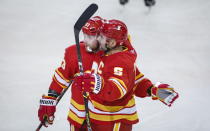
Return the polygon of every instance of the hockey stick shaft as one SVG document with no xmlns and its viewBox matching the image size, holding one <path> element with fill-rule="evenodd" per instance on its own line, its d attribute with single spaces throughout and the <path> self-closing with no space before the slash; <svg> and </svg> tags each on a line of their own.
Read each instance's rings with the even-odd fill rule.
<svg viewBox="0 0 210 131">
<path fill-rule="evenodd" d="M 81 29 L 94 13 L 97 11 L 98 7 L 96 4 L 91 4 L 83 13 L 79 18 L 75 24 L 74 26 L 75 40 L 77 49 L 78 63 L 79 69 L 81 76 L 84 72 L 84 70 L 82 61 L 82 57 L 80 49 L 79 34 L 79 33 L 81 30 Z M 87 125 L 88 131 L 92 131 L 90 121 L 88 105 L 88 96 L 86 92 L 83 92 L 84 101 L 85 109 L 85 114 Z"/>
</svg>

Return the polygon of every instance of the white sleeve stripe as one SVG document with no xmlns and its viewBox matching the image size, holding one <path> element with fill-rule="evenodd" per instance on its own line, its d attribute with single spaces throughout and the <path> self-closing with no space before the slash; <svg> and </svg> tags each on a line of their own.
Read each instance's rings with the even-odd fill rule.
<svg viewBox="0 0 210 131">
<path fill-rule="evenodd" d="M 112 81 L 119 86 L 122 90 L 124 95 L 125 95 L 127 91 L 125 89 L 121 84 L 120 82 L 115 79 L 108 79 Z"/>
<path fill-rule="evenodd" d="M 71 84 L 67 82 L 63 79 L 55 72 L 54 77 L 55 75 L 56 80 L 67 87 Z"/>
</svg>

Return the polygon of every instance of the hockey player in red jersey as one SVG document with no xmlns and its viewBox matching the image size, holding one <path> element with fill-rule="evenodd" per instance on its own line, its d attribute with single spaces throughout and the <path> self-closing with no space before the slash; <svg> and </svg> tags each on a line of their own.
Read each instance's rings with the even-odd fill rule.
<svg viewBox="0 0 210 131">
<path fill-rule="evenodd" d="M 129 41 L 127 37 L 127 28 L 123 22 L 116 20 L 110 20 L 103 24 L 99 40 L 101 49 L 105 51 L 105 55 L 100 58 L 99 61 L 95 60 L 93 61 L 98 65 L 94 73 L 86 73 L 82 76 L 79 76 L 74 79 L 73 87 L 76 89 L 78 88 L 90 93 L 89 105 L 90 115 L 91 124 L 95 130 L 113 130 L 117 129 L 121 131 L 128 131 L 132 129 L 132 124 L 138 123 L 138 118 L 135 106 L 134 93 L 139 97 L 152 96 L 153 99 L 158 99 L 169 106 L 170 106 L 179 95 L 170 88 L 169 89 L 169 85 L 160 83 L 154 87 L 150 80 L 143 77 L 143 74 L 137 71 L 138 74 L 136 76 L 136 69 L 134 63 L 136 58 L 136 54 Z M 75 112 L 78 112 L 81 105 L 75 104 L 76 107 Z M 135 75 L 136 77 L 136 88 L 134 88 Z M 79 118 L 76 115 L 75 118 Z"/>
<path fill-rule="evenodd" d="M 88 105 L 90 116 L 91 125 L 93 130 L 100 131 L 110 131 L 115 130 L 128 131 L 132 129 L 132 124 L 138 123 L 138 118 L 134 100 L 133 93 L 135 78 L 135 68 L 134 64 L 137 56 L 134 50 L 129 50 L 126 46 L 128 43 L 129 45 L 127 29 L 126 25 L 122 22 L 117 20 L 110 20 L 103 24 L 101 31 L 101 34 L 99 39 L 100 43 L 100 48 L 106 52 L 99 58 L 94 60 L 95 66 L 97 68 L 91 68 L 96 72 L 92 73 L 86 73 L 83 75 L 75 77 L 72 87 L 73 88 L 87 92 L 89 92 L 89 101 Z M 79 112 L 79 105 L 75 103 L 75 112 Z M 74 120 L 79 117 L 76 115 Z M 80 121 L 76 121 L 77 123 Z"/>
<path fill-rule="evenodd" d="M 40 121 L 46 121 L 46 123 L 52 124 L 54 117 L 55 108 L 55 104 L 47 105 L 47 101 L 50 103 L 55 103 L 56 98 L 61 92 L 65 88 L 71 83 L 70 80 L 72 80 L 77 72 L 78 74 L 77 58 L 76 53 L 76 49 L 75 45 L 74 45 L 66 49 L 65 57 L 63 62 L 61 66 L 56 71 L 49 89 L 48 96 L 43 96 L 43 99 L 41 99 L 40 104 L 39 115 Z M 94 52 L 98 49 L 98 44 L 95 40 L 97 35 L 97 31 L 93 30 L 101 26 L 101 21 L 99 17 L 95 17 L 92 22 L 90 19 L 89 24 L 85 25 L 83 29 L 84 35 L 84 40 L 86 44 L 81 43 L 81 47 L 82 55 L 84 66 L 84 70 L 88 71 L 95 70 L 95 73 L 101 73 L 100 67 L 104 66 L 101 62 L 96 63 L 102 59 L 98 57 L 100 53 L 96 55 Z M 76 90 L 79 88 L 72 88 L 72 96 L 69 114 L 67 119 L 75 126 L 71 126 L 71 128 L 79 129 L 79 128 L 83 123 L 85 118 L 83 114 L 84 114 L 84 106 L 83 97 L 80 90 Z M 151 89 L 157 89 L 157 87 L 153 86 L 150 80 L 144 78 L 142 72 L 141 74 L 137 69 L 136 74 L 136 85 L 133 89 L 136 89 L 136 95 L 141 97 L 150 96 Z M 119 93 L 122 97 L 125 92 L 120 86 L 118 78 L 112 78 L 113 83 L 117 85 L 118 84 L 119 89 L 121 89 Z M 124 45 L 135 56 L 135 52 L 130 44 L 127 39 Z M 124 124 L 117 123 L 116 122 L 114 126 L 112 121 L 112 124 L 109 124 L 110 126 L 119 127 L 126 129 Z M 105 99 L 112 100 L 109 98 L 115 99 L 115 95 L 114 97 L 107 97 L 112 95 L 100 95 Z M 156 96 L 156 99 L 161 97 L 157 96 L 158 90 L 153 90 L 153 96 Z M 98 98 L 93 96 L 91 101 L 92 103 L 97 102 Z M 115 68 L 116 74 L 121 72 L 121 68 Z M 85 88 L 86 91 L 92 92 L 92 89 L 88 88 Z M 101 120 L 95 120 L 95 124 L 96 123 Z M 92 126 L 95 126 L 96 129 L 98 124 Z M 94 23 L 94 22 L 98 23 L 95 26 Z M 90 25 L 94 25 L 93 29 Z M 118 108 L 122 106 L 120 106 L 119 106 L 113 108 Z M 103 49 L 107 48 L 105 45 Z M 96 94 L 98 92 L 93 90 Z M 112 60 L 112 57 L 108 57 Z M 105 83 L 109 83 L 106 80 Z M 133 104 L 131 101 L 129 104 Z M 129 128 L 131 126 L 125 126 Z M 88 75 L 84 77 L 89 77 Z M 97 105 L 100 107 L 102 105 Z M 89 45 L 86 43 L 90 43 Z M 110 60 L 108 59 L 106 58 L 106 60 Z M 117 101 L 117 103 L 121 103 Z M 95 78 L 90 79 L 96 79 Z M 133 115 L 136 116 L 136 114 Z M 84 86 L 87 87 L 89 86 Z M 102 127 L 104 126 L 99 126 Z"/>
<path fill-rule="evenodd" d="M 78 62 L 77 58 L 76 45 L 73 45 L 65 49 L 64 59 L 61 64 L 61 66 L 56 69 L 54 75 L 53 74 L 53 79 L 49 88 L 48 95 L 46 96 L 44 95 L 40 101 L 40 106 L 38 112 L 39 119 L 43 124 L 46 128 L 49 124 L 53 124 L 54 116 L 54 114 L 56 110 L 56 100 L 59 95 L 60 95 L 64 88 L 66 88 L 70 85 L 73 78 L 74 78 L 75 74 L 79 73 L 79 69 L 77 64 Z M 90 19 L 86 25 L 84 26 L 82 30 L 84 34 L 84 42 L 80 42 L 81 53 L 82 55 L 82 59 L 84 66 L 84 70 L 91 70 L 93 58 L 95 57 L 95 51 L 98 50 L 99 46 L 97 41 L 98 29 L 101 25 L 103 20 L 99 17 L 95 17 L 91 19 Z M 84 106 L 83 98 L 82 94 L 73 88 L 72 89 L 72 96 L 71 94 L 72 99 L 71 103 L 74 103 L 74 99 L 75 101 L 76 99 L 78 104 L 83 104 Z M 68 117 L 69 121 L 71 118 Z M 71 112 L 68 113 L 71 114 Z M 72 115 L 67 115 L 70 116 Z"/>
</svg>

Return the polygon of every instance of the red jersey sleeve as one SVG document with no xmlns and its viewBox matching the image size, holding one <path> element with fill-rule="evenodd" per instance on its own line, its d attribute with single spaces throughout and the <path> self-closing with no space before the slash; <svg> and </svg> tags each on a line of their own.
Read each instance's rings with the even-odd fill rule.
<svg viewBox="0 0 210 131">
<path fill-rule="evenodd" d="M 63 61 L 62 60 L 61 66 L 56 69 L 53 76 L 52 81 L 49 88 L 50 89 L 55 91 L 59 94 L 61 93 L 64 88 L 68 87 L 71 83 L 71 81 L 69 80 L 73 79 L 73 77 L 76 72 L 75 71 L 76 66 L 77 68 L 76 64 L 75 59 L 76 61 L 76 56 L 74 52 L 75 52 L 75 45 L 74 45 L 72 46 L 71 46 L 67 48 L 66 48 Z"/>
<path fill-rule="evenodd" d="M 148 87 L 149 89 L 152 85 L 153 86 L 152 82 L 147 78 L 144 77 L 144 74 L 139 71 L 137 67 L 136 69 L 135 84 L 135 91 L 134 91 L 136 96 L 139 97 L 145 97 L 150 95 L 147 93 Z"/>
</svg>

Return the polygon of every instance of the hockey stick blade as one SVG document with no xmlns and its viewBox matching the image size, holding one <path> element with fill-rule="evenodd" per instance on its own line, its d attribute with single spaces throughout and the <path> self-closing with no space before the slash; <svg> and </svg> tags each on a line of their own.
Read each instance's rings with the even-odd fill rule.
<svg viewBox="0 0 210 131">
<path fill-rule="evenodd" d="M 74 30 L 80 31 L 81 29 L 90 18 L 98 9 L 98 5 L 93 3 L 94 4 L 89 5 L 89 6 L 82 14 L 77 21 L 74 26 Z"/>
</svg>

